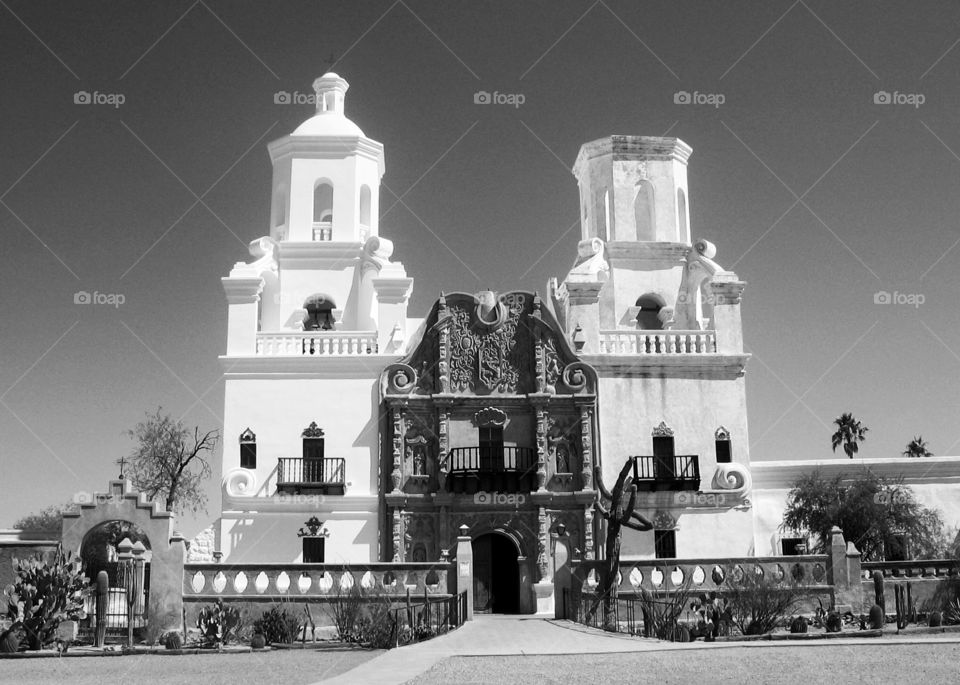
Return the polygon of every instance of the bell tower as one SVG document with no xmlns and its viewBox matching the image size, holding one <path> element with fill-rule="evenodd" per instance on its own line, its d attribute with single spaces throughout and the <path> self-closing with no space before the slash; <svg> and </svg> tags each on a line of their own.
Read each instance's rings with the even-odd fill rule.
<svg viewBox="0 0 960 685">
<path fill-rule="evenodd" d="M 378 205 L 380 180 L 384 172 L 384 153 L 382 144 L 366 137 L 361 129 L 345 115 L 345 96 L 350 85 L 337 74 L 329 72 L 313 81 L 316 112 L 289 135 L 270 144 L 269 150 L 274 169 L 271 211 L 271 236 L 275 241 L 361 243 L 378 234 Z"/>
</svg>

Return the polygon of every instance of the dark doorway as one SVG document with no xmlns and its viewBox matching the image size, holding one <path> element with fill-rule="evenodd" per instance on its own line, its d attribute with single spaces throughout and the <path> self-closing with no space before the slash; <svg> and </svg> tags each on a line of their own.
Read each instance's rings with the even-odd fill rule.
<svg viewBox="0 0 960 685">
<path fill-rule="evenodd" d="M 519 578 L 518 551 L 512 540 L 501 534 L 486 534 L 475 539 L 472 544 L 474 559 L 474 611 L 480 613 L 493 613 L 514 614 L 519 612 Z"/>
<path fill-rule="evenodd" d="M 654 467 L 655 477 L 659 480 L 672 480 L 676 477 L 674 462 L 674 438 L 671 436 L 653 436 Z"/>
</svg>

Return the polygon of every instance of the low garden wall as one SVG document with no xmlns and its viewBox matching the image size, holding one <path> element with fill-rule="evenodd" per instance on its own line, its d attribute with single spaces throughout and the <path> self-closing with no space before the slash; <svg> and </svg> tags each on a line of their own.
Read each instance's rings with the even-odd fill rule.
<svg viewBox="0 0 960 685">
<path fill-rule="evenodd" d="M 654 593 L 670 594 L 688 585 L 696 598 L 705 593 L 724 593 L 724 586 L 746 574 L 796 584 L 803 592 L 804 597 L 796 611 L 810 614 L 822 604 L 825 609 L 833 607 L 859 614 L 873 604 L 872 594 L 863 594 L 860 555 L 853 545 L 846 543 L 839 528 L 834 528 L 828 553 L 820 555 L 722 558 L 622 560 L 617 593 L 625 596 L 640 595 L 644 590 Z M 567 618 L 568 608 L 561 599 L 566 596 L 576 605 L 579 601 L 578 595 L 596 593 L 606 561 L 573 559 L 566 569 L 555 569 L 556 596 L 558 600 L 557 616 Z"/>
<path fill-rule="evenodd" d="M 940 606 L 934 607 L 934 599 L 938 592 L 943 593 L 947 583 L 953 583 L 956 590 L 960 590 L 960 560 L 940 559 L 942 560 L 921 560 L 888 562 L 862 562 L 862 591 L 865 602 L 872 605 L 875 601 L 875 584 L 872 575 L 878 571 L 883 574 L 886 614 L 894 613 L 895 602 L 893 586 L 903 584 L 909 586 L 912 600 L 917 611 L 925 612 L 929 609 L 940 609 Z"/>
<path fill-rule="evenodd" d="M 410 563 L 378 562 L 349 564 L 244 564 L 188 563 L 184 565 L 182 592 L 187 627 L 195 626 L 199 610 L 221 599 L 240 610 L 250 622 L 273 604 L 288 604 L 293 611 L 300 612 L 305 603 L 319 606 L 310 610 L 316 625 L 330 625 L 328 605 L 358 588 L 365 593 L 392 597 L 399 601 L 405 600 L 408 592 L 413 599 L 449 597 L 457 592 L 452 562 Z"/>
</svg>

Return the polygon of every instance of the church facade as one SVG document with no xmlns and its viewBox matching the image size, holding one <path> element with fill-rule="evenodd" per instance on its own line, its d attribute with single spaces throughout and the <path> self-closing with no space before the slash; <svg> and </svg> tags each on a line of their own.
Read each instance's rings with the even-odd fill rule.
<svg viewBox="0 0 960 685">
<path fill-rule="evenodd" d="M 224 562 L 291 563 L 437 560 L 447 554 L 464 524 L 473 539 L 477 609 L 532 612 L 551 590 L 551 534 L 562 527 L 586 559 L 602 554 L 605 529 L 594 511 L 600 477 L 609 489 L 626 462 L 639 489 L 642 513 L 654 523 L 654 531 L 624 533 L 623 558 L 745 556 L 753 552 L 754 536 L 744 379 L 748 355 L 743 352 L 740 309 L 745 283 L 717 263 L 715 245 L 691 237 L 686 169 L 691 149 L 678 138 L 613 136 L 584 144 L 573 168 L 581 196 L 581 236 L 571 269 L 540 292 L 452 292 L 441 295 L 421 319 L 407 316 L 414 280 L 393 257 L 393 243 L 378 232 L 379 186 L 384 170 L 384 146 L 364 134 L 344 113 L 347 81 L 329 72 L 314 82 L 318 111 L 290 134 L 268 145 L 273 167 L 271 227 L 250 246 L 253 261 L 238 263 L 222 281 L 229 308 L 226 352 L 222 503 L 213 543 Z"/>
</svg>

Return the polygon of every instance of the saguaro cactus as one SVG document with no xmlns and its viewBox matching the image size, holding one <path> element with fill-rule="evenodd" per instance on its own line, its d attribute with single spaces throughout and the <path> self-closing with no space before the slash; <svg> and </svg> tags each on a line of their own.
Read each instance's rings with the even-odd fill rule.
<svg viewBox="0 0 960 685">
<path fill-rule="evenodd" d="M 604 612 L 604 630 L 616 633 L 616 602 L 618 591 L 618 582 L 622 526 L 642 532 L 652 530 L 654 524 L 636 511 L 637 489 L 629 473 L 632 468 L 632 461 L 627 459 L 612 490 L 607 490 L 602 479 L 602 472 L 599 466 L 595 466 L 595 480 L 601 495 L 601 500 L 595 503 L 596 510 L 607 522 L 607 532 L 605 544 L 605 564 L 599 583 L 600 597 L 590 610 L 588 617 L 592 617 L 602 601 Z M 608 504 L 604 505 L 603 500 L 607 500 Z M 625 505 L 624 498 L 628 498 Z"/>
<path fill-rule="evenodd" d="M 104 646 L 107 625 L 106 624 L 106 615 L 108 600 L 108 587 L 109 585 L 107 572 L 102 570 L 97 574 L 96 583 L 96 606 L 95 604 L 96 619 L 95 646 L 100 647 Z"/>
</svg>

